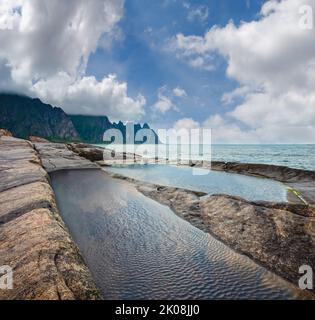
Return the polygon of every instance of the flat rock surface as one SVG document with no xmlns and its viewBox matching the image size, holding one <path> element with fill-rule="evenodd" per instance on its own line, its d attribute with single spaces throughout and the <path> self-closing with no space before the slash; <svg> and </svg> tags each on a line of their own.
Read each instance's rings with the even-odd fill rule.
<svg viewBox="0 0 315 320">
<path fill-rule="evenodd" d="M 308 265 L 315 268 L 315 226 L 314 207 L 305 208 L 305 212 L 282 207 L 278 204 L 272 205 L 266 205 L 248 202 L 240 198 L 223 195 L 215 195 L 201 201 L 201 217 L 210 232 L 227 244 L 273 270 L 278 274 L 298 285 L 299 273 L 299 267 L 303 265 Z"/>
<path fill-rule="evenodd" d="M 306 200 L 308 203 L 315 204 L 315 181 L 300 181 L 302 182 L 290 183 L 288 185 L 296 190 L 300 193 L 304 200 Z"/>
<path fill-rule="evenodd" d="M 53 212 L 57 212 L 57 209 L 54 204 L 55 204 L 54 195 L 53 191 L 47 182 L 40 182 L 38 181 L 9 189 L 0 193 L 0 224 L 3 224 L 12 220 L 19 216 L 38 208 L 47 208 L 53 211 Z"/>
<path fill-rule="evenodd" d="M 81 157 L 69 149 L 66 144 L 46 143 L 34 143 L 35 147 L 38 152 L 44 168 L 47 172 L 51 172 L 60 170 L 73 169 L 94 169 L 99 168 L 97 164 L 93 163 L 85 158 Z"/>
<path fill-rule="evenodd" d="M 43 182 L 47 182 L 47 172 L 41 167 L 39 159 L 36 152 L 33 148 L 31 143 L 23 140 L 7 137 L 1 137 L 0 144 L 0 192 L 16 187 L 39 181 Z"/>
<path fill-rule="evenodd" d="M 32 299 L 41 300 L 92 299 L 97 297 L 97 292 L 89 276 L 87 270 L 77 249 L 68 235 L 67 231 L 54 219 L 49 209 L 36 209 L 25 214 L 5 224 L 0 227 L 0 265 L 8 265 L 13 268 L 13 290 L 0 290 L 0 299 Z"/>
<path fill-rule="evenodd" d="M 70 237 L 66 227 L 61 219 L 56 205 L 54 193 L 49 183 L 47 172 L 42 168 L 40 159 L 30 142 L 18 139 L 1 136 L 0 141 L 0 266 L 7 265 L 13 269 L 13 290 L 0 290 L 0 299 L 51 299 L 55 300 L 64 299 L 99 299 L 100 295 L 82 258 L 76 246 Z"/>
<path fill-rule="evenodd" d="M 197 164 L 198 166 L 203 165 L 207 167 L 211 165 L 212 169 L 217 170 L 223 170 L 229 172 L 234 172 L 238 173 L 255 175 L 277 180 L 283 182 L 289 183 L 290 182 L 311 181 L 315 181 L 315 172 L 306 170 L 296 169 L 283 166 L 263 164 L 234 163 L 232 162 L 216 162 L 214 161 L 210 163 L 206 162 Z"/>
</svg>

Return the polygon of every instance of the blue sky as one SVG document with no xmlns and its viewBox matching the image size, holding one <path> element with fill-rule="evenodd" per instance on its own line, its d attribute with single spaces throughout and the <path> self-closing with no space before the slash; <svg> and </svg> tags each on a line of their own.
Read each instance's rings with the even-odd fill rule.
<svg viewBox="0 0 315 320">
<path fill-rule="evenodd" d="M 212 129 L 214 141 L 220 143 L 315 143 L 315 0 L 159 0 L 4 0 L 0 0 L 0 90 L 9 90 L 40 98 L 44 102 L 61 107 L 70 114 L 106 115 L 112 120 L 147 122 L 156 129 L 161 128 L 189 129 L 199 127 Z"/>
<path fill-rule="evenodd" d="M 225 59 L 218 55 L 214 58 L 215 69 L 211 71 L 193 68 L 174 56 L 174 52 L 170 52 L 165 49 L 166 43 L 179 32 L 188 35 L 202 35 L 214 25 L 224 26 L 232 19 L 237 25 L 242 21 L 250 21 L 256 19 L 263 1 L 259 0 L 245 0 L 235 1 L 231 0 L 189 1 L 169 0 L 159 1 L 137 0 L 127 0 L 125 4 L 124 15 L 118 26 L 121 30 L 122 38 L 113 42 L 110 48 L 98 48 L 96 52 L 90 56 L 87 71 L 87 75 L 94 75 L 100 80 L 108 73 L 116 73 L 119 79 L 128 83 L 129 95 L 134 96 L 141 92 L 147 100 L 147 109 L 143 121 L 147 121 L 156 127 L 163 126 L 170 127 L 178 119 L 185 117 L 192 118 L 197 121 L 202 121 L 210 115 L 226 112 L 226 107 L 222 106 L 221 96 L 237 87 L 237 83 L 233 80 L 227 78 L 225 72 L 227 65 Z M 188 96 L 183 99 L 173 98 L 179 110 L 171 110 L 162 115 L 152 111 L 150 107 L 156 102 L 158 89 L 167 86 L 166 93 L 177 86 L 185 90 Z M 190 18 L 188 13 L 199 8 L 208 13 L 202 17 L 198 16 Z"/>
</svg>

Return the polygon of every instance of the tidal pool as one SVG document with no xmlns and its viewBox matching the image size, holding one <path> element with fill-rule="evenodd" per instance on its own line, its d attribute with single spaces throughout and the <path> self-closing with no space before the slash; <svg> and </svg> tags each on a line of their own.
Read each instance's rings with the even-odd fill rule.
<svg viewBox="0 0 315 320">
<path fill-rule="evenodd" d="M 129 183 L 113 179 L 101 170 L 74 170 L 51 173 L 52 184 L 56 194 L 57 202 L 63 218 L 89 267 L 93 276 L 105 299 L 273 299 L 287 299 L 299 297 L 300 291 L 287 282 L 258 265 L 246 257 L 236 253 L 220 242 L 181 219 L 168 208 L 142 195 Z"/>
<path fill-rule="evenodd" d="M 253 177 L 230 173 L 215 171 L 210 171 L 202 169 L 198 169 L 199 175 L 194 174 L 193 168 L 154 164 L 148 164 L 146 165 L 131 165 L 107 167 L 106 170 L 139 180 L 152 183 L 183 188 L 198 191 L 202 191 L 211 194 L 227 194 L 241 197 L 250 201 L 264 201 L 287 202 L 287 190 L 284 184 L 273 180 Z M 205 174 L 200 175 L 201 172 Z"/>
</svg>

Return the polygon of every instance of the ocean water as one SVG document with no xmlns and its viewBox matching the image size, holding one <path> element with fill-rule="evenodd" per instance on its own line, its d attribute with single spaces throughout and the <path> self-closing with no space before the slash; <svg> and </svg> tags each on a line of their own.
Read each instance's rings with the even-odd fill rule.
<svg viewBox="0 0 315 320">
<path fill-rule="evenodd" d="M 187 159 L 189 156 L 189 151 L 191 154 L 191 158 L 218 161 L 248 163 L 255 163 L 279 165 L 294 168 L 308 170 L 315 170 L 315 144 L 309 145 L 261 145 L 218 145 L 206 146 L 204 147 L 202 156 L 199 155 L 199 148 L 195 146 L 191 147 L 190 152 L 187 146 L 183 146 L 180 151 L 175 145 L 166 146 L 164 145 L 159 145 L 161 155 L 170 159 L 176 159 L 178 153 L 182 159 Z M 153 157 L 156 155 L 155 146 L 147 146 L 146 157 Z M 97 145 L 99 146 L 116 149 L 114 146 Z M 127 150 L 132 152 L 134 150 L 126 148 Z M 139 149 L 135 152 L 141 154 Z"/>
<path fill-rule="evenodd" d="M 310 145 L 214 145 L 212 148 L 212 159 L 218 161 L 249 163 L 258 163 L 278 165 L 307 170 L 315 170 L 315 144 Z"/>
</svg>

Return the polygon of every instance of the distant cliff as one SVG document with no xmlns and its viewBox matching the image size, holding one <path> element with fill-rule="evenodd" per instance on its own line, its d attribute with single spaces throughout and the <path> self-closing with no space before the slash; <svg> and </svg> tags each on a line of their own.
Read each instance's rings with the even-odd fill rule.
<svg viewBox="0 0 315 320">
<path fill-rule="evenodd" d="M 42 103 L 39 99 L 34 99 L 24 96 L 12 94 L 0 94 L 0 127 L 9 130 L 15 136 L 21 138 L 27 138 L 32 135 L 50 139 L 51 140 L 79 140 L 79 135 L 68 115 L 60 108 L 54 107 L 50 105 Z"/>
<path fill-rule="evenodd" d="M 33 99 L 28 97 L 15 94 L 3 94 L 0 94 L 0 128 L 7 129 L 16 137 L 27 139 L 31 136 L 39 136 L 54 141 L 82 141 L 88 143 L 102 143 L 104 132 L 109 129 L 119 129 L 123 135 L 124 142 L 126 142 L 126 126 L 121 122 L 115 123 L 111 123 L 106 116 L 67 115 L 61 108 L 53 107 L 51 105 L 42 103 L 39 99 Z M 135 135 L 141 129 L 150 129 L 149 124 L 144 124 L 143 127 L 139 124 L 134 124 Z M 158 143 L 158 137 L 152 129 L 152 138 L 151 143 Z"/>
<path fill-rule="evenodd" d="M 74 115 L 69 115 L 72 121 L 83 142 L 94 143 L 103 143 L 103 136 L 105 131 L 111 129 L 118 129 L 122 133 L 124 142 L 125 144 L 127 139 L 126 126 L 120 121 L 117 123 L 111 123 L 106 116 L 96 116 Z M 148 129 L 152 130 L 152 138 L 150 143 L 158 143 L 158 137 L 156 133 L 150 128 L 148 124 L 144 124 L 142 127 L 140 124 L 134 124 L 134 130 L 135 136 L 139 130 L 144 129 Z"/>
</svg>

